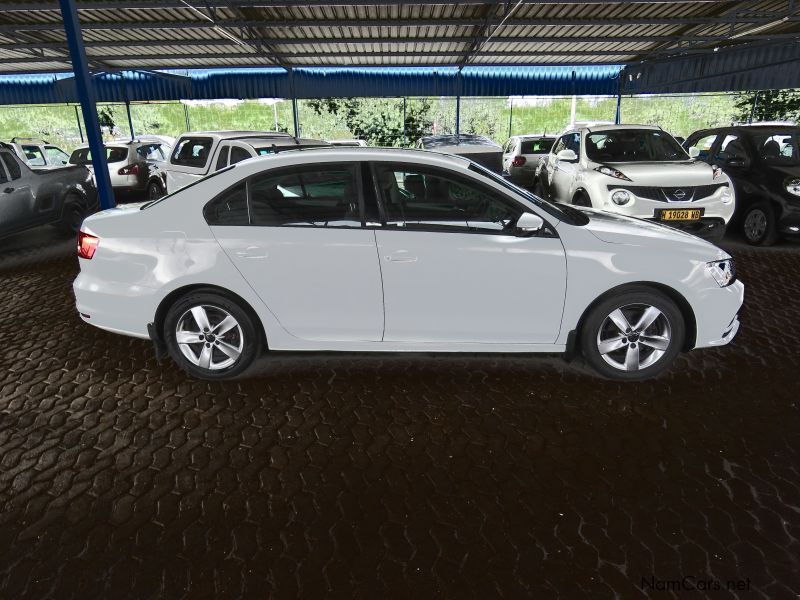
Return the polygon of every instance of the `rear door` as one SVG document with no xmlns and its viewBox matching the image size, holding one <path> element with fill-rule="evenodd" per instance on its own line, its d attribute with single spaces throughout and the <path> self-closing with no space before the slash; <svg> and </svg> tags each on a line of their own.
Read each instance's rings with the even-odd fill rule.
<svg viewBox="0 0 800 600">
<path fill-rule="evenodd" d="M 297 338 L 313 341 L 380 341 L 383 333 L 383 294 L 374 233 L 362 226 L 361 170 L 358 163 L 320 163 L 266 171 L 249 178 L 210 202 L 205 211 L 205 216 L 224 251 L 285 329 Z"/>
</svg>

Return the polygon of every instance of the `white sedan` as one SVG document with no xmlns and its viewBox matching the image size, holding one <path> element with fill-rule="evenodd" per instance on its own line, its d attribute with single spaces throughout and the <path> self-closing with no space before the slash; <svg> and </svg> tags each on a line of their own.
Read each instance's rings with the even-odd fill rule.
<svg viewBox="0 0 800 600">
<path fill-rule="evenodd" d="M 464 158 L 430 152 L 371 148 L 333 148 L 291 152 L 243 161 L 152 203 L 114 208 L 86 218 L 79 236 L 80 273 L 74 283 L 78 311 L 85 322 L 113 332 L 150 340 L 194 377 L 218 379 L 240 375 L 264 350 L 329 351 L 582 353 L 594 370 L 607 377 L 629 381 L 653 376 L 666 369 L 681 350 L 727 344 L 736 334 L 744 287 L 736 278 L 731 256 L 708 242 L 659 224 L 584 208 L 551 205 Z"/>
</svg>

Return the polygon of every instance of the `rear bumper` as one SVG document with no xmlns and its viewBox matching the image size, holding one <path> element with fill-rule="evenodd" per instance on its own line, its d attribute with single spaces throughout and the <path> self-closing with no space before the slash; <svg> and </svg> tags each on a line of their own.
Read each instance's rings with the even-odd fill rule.
<svg viewBox="0 0 800 600">
<path fill-rule="evenodd" d="M 153 320 L 157 298 L 152 290 L 138 286 L 131 286 L 119 283 L 98 280 L 82 271 L 74 281 L 73 288 L 78 313 L 85 322 L 102 329 L 116 333 L 144 339 L 151 339 L 146 325 Z"/>
</svg>

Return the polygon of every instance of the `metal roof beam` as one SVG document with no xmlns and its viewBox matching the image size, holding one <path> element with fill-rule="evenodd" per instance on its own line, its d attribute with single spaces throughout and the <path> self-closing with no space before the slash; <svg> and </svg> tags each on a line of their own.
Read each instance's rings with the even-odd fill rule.
<svg viewBox="0 0 800 600">
<path fill-rule="evenodd" d="M 315 52 L 280 53 L 276 55 L 284 59 L 315 58 L 330 59 L 354 57 L 370 58 L 379 57 L 461 57 L 464 51 L 455 50 L 453 51 L 373 51 L 351 52 L 327 52 L 323 54 Z M 656 55 L 648 50 L 608 50 L 594 51 L 562 50 L 546 50 L 542 51 L 480 51 L 474 56 L 481 57 L 536 57 L 543 56 L 586 57 L 615 57 L 628 56 L 639 57 Z M 92 56 L 94 60 L 126 62 L 139 65 L 142 61 L 185 61 L 211 59 L 252 59 L 254 55 L 247 53 L 219 52 L 215 53 L 199 53 L 168 55 L 163 53 L 131 56 L 125 55 L 116 56 L 112 55 Z M 24 57 L 26 58 L 0 58 L 0 64 L 50 62 L 58 62 L 63 59 L 55 57 L 48 59 Z M 693 54 L 714 52 L 714 48 L 695 48 L 680 54 Z M 671 52 L 661 50 L 658 54 L 665 55 Z M 423 65 L 404 65 L 408 66 L 425 66 Z M 118 68 L 135 68 L 124 66 Z M 171 64 L 164 67 L 171 68 Z M 299 66 L 293 63 L 293 67 Z"/>
<path fill-rule="evenodd" d="M 82 24 L 82 31 L 101 30 L 118 30 L 122 27 L 149 30 L 196 29 L 212 29 L 216 27 L 237 28 L 257 27 L 273 29 L 280 28 L 315 27 L 424 27 L 437 26 L 460 27 L 473 27 L 483 25 L 483 19 L 448 19 L 434 18 L 423 20 L 410 20 L 399 22 L 395 19 L 323 19 L 319 20 L 303 19 L 262 21 L 264 20 L 246 20 L 220 19 L 213 23 L 206 21 L 144 21 L 90 22 Z M 577 26 L 586 27 L 648 25 L 682 26 L 693 25 L 727 25 L 731 24 L 752 25 L 768 24 L 786 13 L 777 12 L 769 16 L 762 15 L 750 17 L 733 15 L 718 17 L 677 19 L 673 18 L 639 17 L 628 18 L 536 19 L 509 19 L 505 26 L 546 27 Z M 0 24 L 0 33 L 27 31 L 63 31 L 62 23 L 34 23 Z M 800 22 L 800 16 L 790 16 L 787 22 Z"/>
<path fill-rule="evenodd" d="M 185 8 L 185 4 L 178 0 L 98 0 L 78 2 L 76 7 L 81 10 L 111 10 Z M 268 8 L 295 8 L 300 4 L 306 7 L 329 7 L 334 3 L 330 0 L 270 0 L 207 0 L 207 6 L 211 7 L 228 8 L 232 6 Z M 689 0 L 588 0 L 536 0 L 536 4 L 619 4 L 686 3 Z M 438 5 L 443 4 L 442 0 L 361 0 L 335 0 L 336 6 L 393 5 Z M 11 2 L 4 5 L 3 10 L 7 12 L 57 10 L 59 5 L 54 0 L 41 0 L 30 2 Z M 505 2 L 505 0 L 459 0 L 459 4 L 466 5 L 485 4 L 489 3 L 496 4 Z M 740 0 L 692 0 L 696 3 L 723 3 L 732 4 Z"/>
<path fill-rule="evenodd" d="M 723 42 L 730 39 L 730 35 L 644 35 L 642 36 L 526 36 L 514 37 L 500 36 L 489 39 L 476 37 L 461 37 L 447 38 L 444 43 L 554 43 L 604 43 L 709 42 Z M 360 37 L 358 38 L 261 38 L 261 42 L 266 45 L 321 45 L 325 46 L 349 44 L 395 44 L 442 43 L 442 37 L 420 37 L 408 38 L 386 37 Z M 173 40 L 138 40 L 84 41 L 86 48 L 125 48 L 152 47 L 156 44 L 163 47 L 232 46 L 236 45 L 233 41 L 220 39 L 177 39 Z M 759 33 L 751 35 L 740 36 L 739 40 L 771 40 L 800 39 L 800 33 Z M 31 50 L 33 42 L 18 42 L 0 45 L 0 50 Z M 42 42 L 36 41 L 35 49 L 66 49 L 66 42 Z M 252 45 L 255 40 L 245 40 Z M 451 52 L 458 55 L 458 49 Z"/>
</svg>

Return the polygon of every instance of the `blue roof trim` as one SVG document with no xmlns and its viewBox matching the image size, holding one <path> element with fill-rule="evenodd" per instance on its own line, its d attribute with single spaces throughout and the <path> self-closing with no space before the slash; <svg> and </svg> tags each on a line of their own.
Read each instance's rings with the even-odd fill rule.
<svg viewBox="0 0 800 600">
<path fill-rule="evenodd" d="M 721 49 L 717 52 L 643 63 L 639 65 L 626 67 L 623 73 L 623 92 L 627 94 L 644 93 L 690 93 L 724 91 L 739 91 L 795 88 L 800 86 L 800 42 L 787 42 L 756 46 L 749 44 L 745 46 Z"/>
<path fill-rule="evenodd" d="M 340 68 L 295 68 L 292 75 L 279 68 L 142 71 L 99 73 L 94 76 L 98 101 L 109 102 L 231 98 L 246 99 L 292 97 L 292 84 L 297 98 L 348 97 L 453 96 L 564 95 L 614 95 L 618 89 L 619 67 L 465 67 L 459 76 L 457 68 L 412 67 Z M 73 102 L 77 101 L 74 78 L 69 74 L 46 74 L 42 75 L 0 75 L 0 104 L 39 104 Z"/>
</svg>

